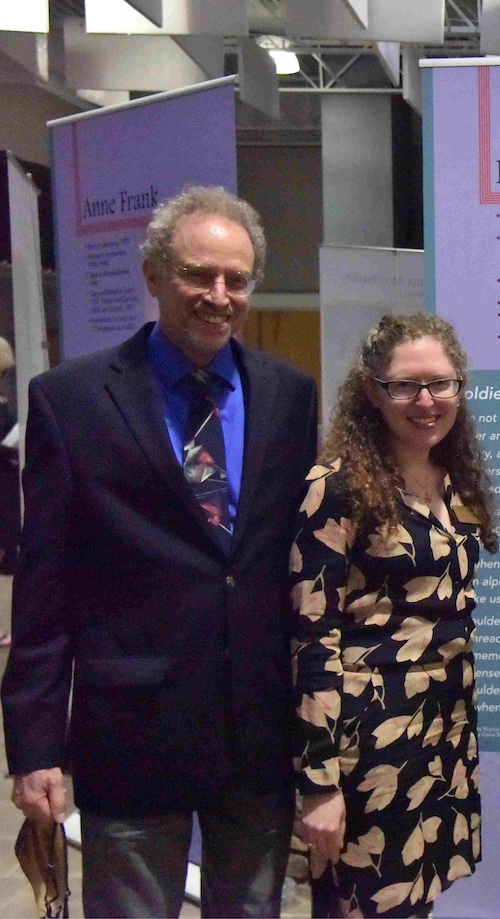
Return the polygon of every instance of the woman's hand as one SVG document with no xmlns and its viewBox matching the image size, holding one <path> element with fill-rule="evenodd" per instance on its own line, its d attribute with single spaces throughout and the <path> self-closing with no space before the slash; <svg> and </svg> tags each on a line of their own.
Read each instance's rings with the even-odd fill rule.
<svg viewBox="0 0 500 919">
<path fill-rule="evenodd" d="M 344 842 L 346 811 L 344 797 L 341 790 L 330 794 L 305 795 L 303 799 L 302 812 L 302 840 L 326 859 L 336 863 Z"/>
</svg>

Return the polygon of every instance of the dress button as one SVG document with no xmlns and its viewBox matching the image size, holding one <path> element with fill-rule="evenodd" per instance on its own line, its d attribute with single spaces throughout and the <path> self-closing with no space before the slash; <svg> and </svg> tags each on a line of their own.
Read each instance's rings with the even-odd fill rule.
<svg viewBox="0 0 500 919">
<path fill-rule="evenodd" d="M 226 578 L 225 582 L 227 587 L 232 588 L 235 586 L 235 579 L 232 575 L 228 575 Z"/>
</svg>

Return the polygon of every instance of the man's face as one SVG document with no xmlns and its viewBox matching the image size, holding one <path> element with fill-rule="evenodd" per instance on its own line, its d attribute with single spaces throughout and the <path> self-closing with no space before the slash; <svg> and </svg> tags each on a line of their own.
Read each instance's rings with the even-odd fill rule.
<svg viewBox="0 0 500 919">
<path fill-rule="evenodd" d="M 172 258 L 162 270 L 146 261 L 144 271 L 149 292 L 159 300 L 160 325 L 167 338 L 198 367 L 207 366 L 216 354 L 243 325 L 248 309 L 248 296 L 240 297 L 228 291 L 223 277 L 236 273 L 251 277 L 254 264 L 253 248 L 246 230 L 236 222 L 216 214 L 195 213 L 180 218 L 172 236 Z M 211 289 L 205 292 L 195 289 L 183 275 L 182 268 L 207 268 L 214 280 Z"/>
</svg>

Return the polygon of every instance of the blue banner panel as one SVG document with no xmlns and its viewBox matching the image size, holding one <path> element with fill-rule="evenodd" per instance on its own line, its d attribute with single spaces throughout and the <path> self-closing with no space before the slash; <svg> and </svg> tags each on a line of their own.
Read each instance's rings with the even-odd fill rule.
<svg viewBox="0 0 500 919">
<path fill-rule="evenodd" d="M 467 351 L 472 369 L 464 394 L 476 422 L 477 436 L 490 482 L 497 532 L 500 532 L 500 275 L 499 266 L 500 226 L 500 66 L 484 58 L 423 61 L 423 89 L 425 287 L 427 308 L 453 322 Z M 476 570 L 474 583 L 477 605 L 474 615 L 477 627 L 475 654 L 478 701 L 480 759 L 483 812 L 483 860 L 474 876 L 454 885 L 434 903 L 434 917 L 497 917 L 500 913 L 498 886 L 500 745 L 500 556 L 483 552 Z"/>
</svg>

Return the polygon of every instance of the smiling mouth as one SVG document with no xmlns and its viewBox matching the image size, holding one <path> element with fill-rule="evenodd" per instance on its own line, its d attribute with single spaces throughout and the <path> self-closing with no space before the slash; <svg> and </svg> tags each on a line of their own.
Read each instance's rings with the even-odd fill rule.
<svg viewBox="0 0 500 919">
<path fill-rule="evenodd" d="M 197 318 L 206 323 L 219 326 L 229 322 L 231 318 L 231 314 L 225 313 L 197 313 Z"/>
<path fill-rule="evenodd" d="M 440 416 L 434 415 L 436 416 L 416 417 L 409 417 L 408 420 L 413 424 L 419 427 L 423 428 L 427 428 L 435 425 L 438 420 Z"/>
</svg>

